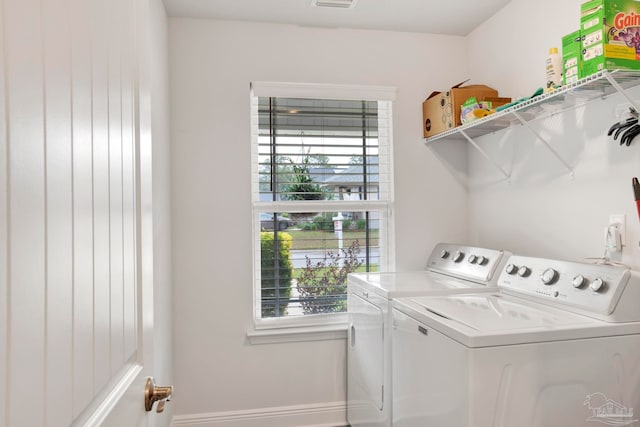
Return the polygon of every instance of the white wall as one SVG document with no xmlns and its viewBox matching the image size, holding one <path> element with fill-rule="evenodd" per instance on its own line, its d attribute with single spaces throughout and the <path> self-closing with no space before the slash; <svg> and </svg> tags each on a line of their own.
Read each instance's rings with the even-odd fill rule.
<svg viewBox="0 0 640 427">
<path fill-rule="evenodd" d="M 532 135 L 522 128 L 495 136 L 485 136 L 478 140 L 481 146 L 495 155 L 498 162 L 514 174 L 510 184 L 499 180 L 500 175 L 471 148 L 470 169 L 469 226 L 472 240 L 477 244 L 507 248 L 520 254 L 575 259 L 603 256 L 603 228 L 608 224 L 609 214 L 626 213 L 628 245 L 621 261 L 640 269 L 638 245 L 640 229 L 633 199 L 631 178 L 640 174 L 639 139 L 630 147 L 621 147 L 606 136 L 607 129 L 616 119 L 614 112 L 617 105 L 625 102 L 617 95 L 605 101 L 598 100 L 588 105 L 532 124 L 575 170 L 575 179 L 571 179 L 567 171 Z M 514 0 L 494 17 L 476 29 L 468 38 L 470 69 L 474 71 L 474 80 L 487 82 L 503 94 L 515 97 L 531 93 L 543 84 L 545 60 L 549 46 L 561 46 L 561 37 L 579 28 L 580 0 L 562 2 L 543 0 L 533 3 L 526 0 Z M 640 92 L 634 90 L 634 99 L 640 99 Z"/>
<path fill-rule="evenodd" d="M 545 82 L 545 61 L 550 47 L 557 47 L 561 50 L 561 37 L 579 28 L 580 8 L 581 0 L 565 0 L 557 2 L 543 0 L 534 2 L 519 0 L 512 0 L 509 4 L 467 36 L 468 59 L 473 82 L 486 84 L 499 90 L 500 94 L 517 98 L 530 95 Z"/>
<path fill-rule="evenodd" d="M 439 150 L 427 150 L 422 143 L 421 102 L 430 91 L 445 88 L 467 77 L 466 58 L 451 52 L 464 52 L 465 38 L 372 31 L 363 31 L 173 18 L 170 22 L 170 47 L 173 211 L 174 343 L 176 399 L 172 402 L 178 415 L 345 401 L 345 344 L 343 340 L 251 346 L 244 336 L 252 324 L 251 175 L 249 112 L 249 82 L 253 80 L 397 86 L 398 92 L 394 108 L 394 141 L 396 201 L 396 253 L 398 270 L 423 268 L 427 255 L 438 240 L 466 240 L 466 190 L 447 169 L 451 165 L 438 161 Z M 465 149 L 458 146 L 456 157 L 465 163 Z"/>
</svg>

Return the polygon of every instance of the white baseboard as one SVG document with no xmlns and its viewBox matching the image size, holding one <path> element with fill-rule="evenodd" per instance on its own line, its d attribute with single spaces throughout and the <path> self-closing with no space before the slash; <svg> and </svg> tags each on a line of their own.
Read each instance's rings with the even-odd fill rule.
<svg viewBox="0 0 640 427">
<path fill-rule="evenodd" d="M 347 425 L 346 416 L 347 409 L 346 402 L 330 402 L 317 404 L 301 405 L 244 410 L 173 416 L 171 427 L 185 426 L 210 427 L 319 427 L 342 427 Z"/>
</svg>

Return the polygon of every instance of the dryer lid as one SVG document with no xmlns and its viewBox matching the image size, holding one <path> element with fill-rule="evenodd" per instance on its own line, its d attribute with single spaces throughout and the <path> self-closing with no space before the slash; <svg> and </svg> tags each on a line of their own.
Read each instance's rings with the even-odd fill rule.
<svg viewBox="0 0 640 427">
<path fill-rule="evenodd" d="M 435 295 L 459 292 L 468 292 L 472 289 L 488 289 L 485 285 L 451 277 L 428 271 L 418 271 L 414 272 L 384 273 L 351 273 L 348 277 L 348 282 L 349 286 L 357 285 L 367 290 L 375 293 L 387 299 L 420 295 L 435 294 Z"/>
<path fill-rule="evenodd" d="M 640 324 L 616 325 L 558 309 L 498 292 L 478 294 L 463 294 L 444 296 L 416 297 L 396 300 L 394 307 L 469 347 L 479 347 L 586 338 L 626 333 L 638 333 Z"/>
<path fill-rule="evenodd" d="M 485 333 L 495 333 L 503 331 L 508 331 L 537 328 L 554 329 L 575 324 L 581 324 L 590 320 L 575 314 L 552 309 L 535 303 L 531 304 L 516 299 L 507 295 L 493 292 L 493 293 L 476 295 L 466 294 L 448 297 L 414 298 L 414 302 L 423 307 L 426 311 L 434 313 L 444 318 L 451 319 L 466 325 L 471 329 Z"/>
</svg>

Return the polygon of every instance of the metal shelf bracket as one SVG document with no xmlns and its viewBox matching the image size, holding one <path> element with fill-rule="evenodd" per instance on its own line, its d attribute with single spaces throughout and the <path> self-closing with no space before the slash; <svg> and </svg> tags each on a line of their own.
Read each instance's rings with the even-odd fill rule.
<svg viewBox="0 0 640 427">
<path fill-rule="evenodd" d="M 604 72 L 604 76 L 609 82 L 616 90 L 618 92 L 627 100 L 636 111 L 640 112 L 640 109 L 634 100 L 630 97 L 626 91 L 613 77 L 609 72 Z"/>
<path fill-rule="evenodd" d="M 510 178 L 511 174 L 506 172 L 496 161 L 492 158 L 463 130 L 459 130 L 460 134 L 477 150 L 497 169 L 504 175 L 506 179 L 510 182 Z"/>
<path fill-rule="evenodd" d="M 572 180 L 575 177 L 573 169 L 570 166 L 551 146 L 521 115 L 516 111 L 511 112 L 520 122 L 523 125 L 541 142 L 542 142 L 547 149 L 557 158 L 568 171 Z"/>
</svg>

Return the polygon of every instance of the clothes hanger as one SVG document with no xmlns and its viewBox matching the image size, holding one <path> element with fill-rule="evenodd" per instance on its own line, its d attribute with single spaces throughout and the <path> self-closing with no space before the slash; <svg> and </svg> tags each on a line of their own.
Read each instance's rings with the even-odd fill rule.
<svg viewBox="0 0 640 427">
<path fill-rule="evenodd" d="M 620 139 L 619 145 L 622 146 L 624 145 L 629 146 L 635 137 L 640 134 L 640 114 L 633 107 L 629 107 L 629 111 L 626 113 L 631 117 L 627 117 L 625 120 L 614 123 L 609 129 L 607 133 L 608 136 L 613 135 L 613 139 L 617 142 L 619 137 Z"/>
</svg>

